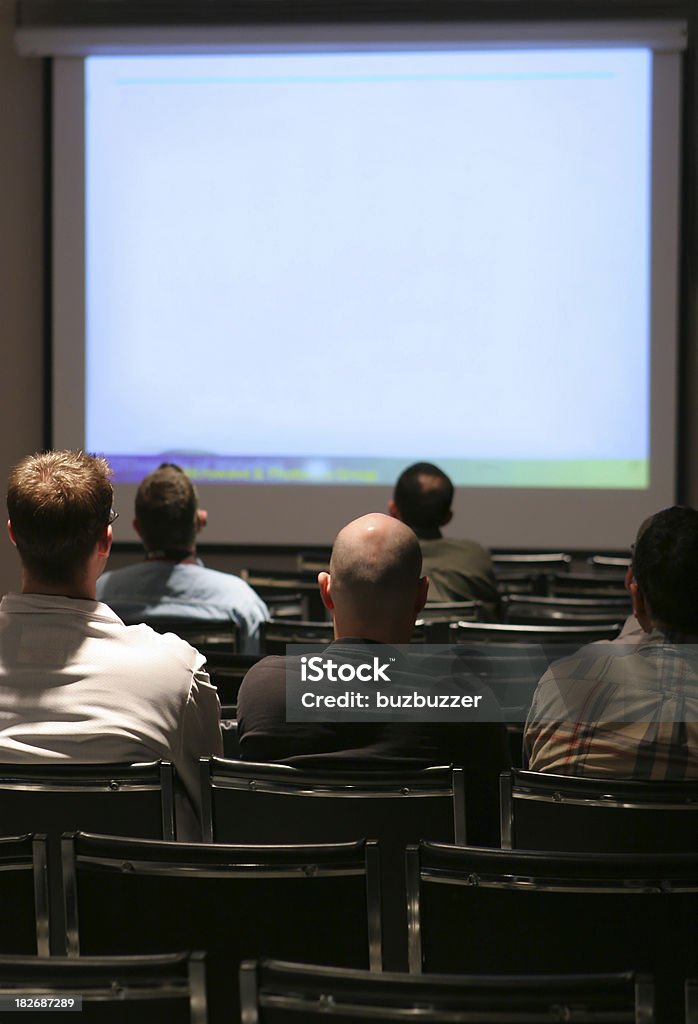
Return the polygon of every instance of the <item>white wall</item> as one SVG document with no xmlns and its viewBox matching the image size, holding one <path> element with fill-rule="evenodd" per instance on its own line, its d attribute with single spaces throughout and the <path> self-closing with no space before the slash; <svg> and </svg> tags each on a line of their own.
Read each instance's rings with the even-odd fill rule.
<svg viewBox="0 0 698 1024">
<path fill-rule="evenodd" d="M 42 180 L 43 142 L 42 64 L 40 60 L 21 59 L 15 55 L 13 45 L 14 5 L 7 0 L 0 0 L 0 353 L 0 491 L 4 496 L 4 485 L 9 469 L 18 458 L 42 446 L 42 372 L 43 207 Z M 3 528 L 0 534 L 0 594 L 18 586 L 18 560 L 4 533 L 4 497 L 0 511 Z"/>
</svg>

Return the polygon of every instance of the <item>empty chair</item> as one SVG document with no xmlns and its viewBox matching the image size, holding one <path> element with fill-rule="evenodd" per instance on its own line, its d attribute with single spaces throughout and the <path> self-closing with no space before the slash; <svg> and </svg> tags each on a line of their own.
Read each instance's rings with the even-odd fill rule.
<svg viewBox="0 0 698 1024">
<path fill-rule="evenodd" d="M 224 649 L 211 648 L 206 651 L 206 669 L 209 674 L 211 681 L 216 687 L 221 705 L 222 713 L 225 717 L 235 717 L 235 711 L 239 687 L 246 674 L 260 659 L 261 655 L 249 655 L 241 654 Z"/>
<path fill-rule="evenodd" d="M 62 833 L 69 830 L 90 829 L 109 834 L 147 838 L 175 839 L 174 798 L 174 771 L 170 762 L 153 762 L 133 765 L 109 764 L 104 765 L 78 764 L 0 765 L 0 817 L 5 831 L 17 834 L 27 832 L 42 833 L 48 835 L 48 872 L 52 919 L 51 952 L 64 953 L 60 870 L 61 866 L 60 839 Z"/>
<path fill-rule="evenodd" d="M 210 620 L 199 621 L 185 617 L 181 618 L 152 616 L 146 619 L 142 618 L 137 622 L 145 622 L 158 633 L 173 633 L 185 640 L 204 654 L 213 651 L 227 650 L 232 653 L 238 649 L 238 627 L 232 619 Z M 136 623 L 125 620 L 127 625 Z"/>
<path fill-rule="evenodd" d="M 242 959 L 268 953 L 274 956 L 342 966 L 381 969 L 381 955 L 378 848 L 375 844 L 363 842 L 316 846 L 229 846 L 120 839 L 79 833 L 63 839 L 68 954 L 105 956 L 201 949 L 206 952 L 209 1016 L 212 1024 L 238 1020 L 237 970 Z"/>
<path fill-rule="evenodd" d="M 181 953 L 161 956 L 110 958 L 68 958 L 64 957 L 34 958 L 0 956 L 0 999 L 5 1005 L 16 1006 L 21 1020 L 42 1023 L 51 1017 L 80 1009 L 79 1019 L 100 1024 L 172 1024 L 207 1024 L 207 1016 L 204 957 L 202 953 Z M 31 1005 L 38 1005 L 32 1013 Z"/>
<path fill-rule="evenodd" d="M 0 954 L 38 955 L 47 956 L 49 952 L 50 909 L 49 904 L 46 837 L 28 835 L 0 837 Z"/>
<path fill-rule="evenodd" d="M 547 582 L 547 591 L 550 596 L 571 597 L 608 597 L 613 596 L 622 597 L 627 594 L 625 587 L 625 579 L 626 569 L 620 568 L 615 572 L 608 570 L 601 572 L 596 571 L 585 573 L 554 573 L 549 576 Z"/>
<path fill-rule="evenodd" d="M 657 1022 L 672 1024 L 682 1020 L 684 980 L 694 973 L 698 955 L 698 853 L 655 855 L 550 853 L 537 851 L 498 851 L 424 843 L 408 849 L 407 862 L 410 969 L 414 972 L 538 973 L 601 972 L 630 969 L 655 976 Z"/>
<path fill-rule="evenodd" d="M 332 642 L 334 635 L 332 622 L 320 621 L 306 621 L 286 619 L 273 619 L 263 624 L 260 630 L 260 638 L 261 648 L 264 654 L 285 655 L 287 645 L 321 644 L 325 646 Z"/>
<path fill-rule="evenodd" d="M 504 643 L 509 642 L 548 645 L 566 645 L 569 650 L 559 650 L 556 656 L 562 657 L 585 644 L 604 639 L 613 639 L 621 629 L 623 615 L 610 616 L 606 624 L 557 626 L 553 625 L 526 625 L 470 622 L 462 621 L 452 624 L 449 628 L 450 643 Z"/>
<path fill-rule="evenodd" d="M 292 570 L 258 570 L 249 569 L 241 571 L 241 575 L 277 615 L 279 606 L 299 603 L 301 619 L 322 621 L 325 611 L 321 598 L 317 581 L 317 571 L 304 569 Z"/>
<path fill-rule="evenodd" d="M 653 1020 L 653 983 L 649 977 L 627 974 L 588 976 L 489 976 L 381 974 L 264 960 L 242 963 L 240 973 L 241 1010 L 244 1024 L 319 1024 L 326 1020 L 342 1022 L 383 1020 L 445 1024 L 466 1020 L 470 1024 L 528 1024 L 547 1021 L 583 1021 L 587 1024 L 650 1024 Z"/>
<path fill-rule="evenodd" d="M 365 837 L 380 841 L 383 909 L 384 963 L 397 969 L 406 967 L 406 923 L 404 905 L 404 851 L 406 844 L 428 838 L 450 842 L 465 842 L 466 832 L 464 770 L 432 767 L 424 770 L 359 768 L 352 771 L 301 771 L 287 765 L 232 763 L 213 758 L 202 762 L 202 797 L 204 837 L 210 841 L 234 843 L 333 843 Z"/>
<path fill-rule="evenodd" d="M 562 574 L 568 572 L 573 558 L 567 553 L 540 553 L 536 554 L 516 553 L 496 553 L 492 556 L 498 588 L 503 595 L 513 592 L 543 595 L 548 592 L 548 575 L 557 573 Z"/>
<path fill-rule="evenodd" d="M 415 625 L 415 640 L 420 640 L 432 644 L 441 644 L 449 642 L 448 628 L 450 624 L 461 620 L 478 621 L 482 616 L 483 605 L 480 601 L 451 601 L 427 603 L 420 613 Z"/>
<path fill-rule="evenodd" d="M 526 771 L 503 772 L 500 781 L 501 840 L 503 848 L 609 852 L 688 852 L 698 850 L 698 780 L 675 782 L 579 778 Z"/>
<path fill-rule="evenodd" d="M 600 573 L 613 572 L 617 578 L 621 573 L 625 573 L 631 564 L 631 556 L 612 556 L 600 554 L 589 556 L 586 560 L 592 571 Z"/>
<path fill-rule="evenodd" d="M 240 756 L 240 750 L 238 730 L 238 723 L 235 718 L 221 718 L 221 729 L 223 744 L 224 757 L 229 760 L 238 760 Z"/>
<path fill-rule="evenodd" d="M 533 553 L 517 552 L 511 553 L 497 552 L 492 554 L 492 559 L 495 571 L 498 575 L 500 569 L 504 571 L 510 571 L 518 569 L 526 571 L 563 571 L 569 568 L 572 562 L 572 558 L 570 554 L 558 552 L 550 553 Z"/>
<path fill-rule="evenodd" d="M 612 621 L 622 621 L 632 612 L 629 592 L 625 591 L 622 596 L 611 597 L 575 598 L 550 597 L 522 594 L 510 594 L 503 598 L 504 619 L 508 623 L 535 625 L 604 625 Z"/>
</svg>

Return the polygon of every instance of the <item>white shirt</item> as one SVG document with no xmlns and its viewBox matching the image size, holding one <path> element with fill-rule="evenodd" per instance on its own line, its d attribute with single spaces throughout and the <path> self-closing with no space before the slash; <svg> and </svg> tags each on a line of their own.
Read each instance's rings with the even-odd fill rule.
<svg viewBox="0 0 698 1024">
<path fill-rule="evenodd" d="M 0 763 L 78 762 L 83 763 L 136 762 L 171 759 L 195 807 L 199 805 L 198 758 L 222 754 L 220 707 L 216 690 L 210 683 L 202 655 L 174 634 L 161 635 L 144 625 L 126 627 L 109 607 L 96 601 L 32 594 L 9 594 L 0 601 Z"/>
</svg>

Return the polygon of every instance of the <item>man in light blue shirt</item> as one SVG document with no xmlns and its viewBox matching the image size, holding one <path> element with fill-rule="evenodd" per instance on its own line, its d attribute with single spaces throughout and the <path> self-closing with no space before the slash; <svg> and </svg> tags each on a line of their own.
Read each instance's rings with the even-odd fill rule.
<svg viewBox="0 0 698 1024">
<path fill-rule="evenodd" d="M 230 619 L 237 624 L 241 653 L 259 654 L 259 627 L 270 617 L 266 605 L 247 583 L 235 575 L 206 568 L 196 554 L 196 537 L 206 522 L 206 512 L 198 507 L 197 491 L 184 471 L 174 464 L 163 464 L 141 482 L 136 496 L 134 528 L 140 536 L 146 551 L 146 561 L 106 573 L 97 582 L 97 598 L 110 606 L 126 622 L 146 621 L 154 624 L 158 619 L 183 618 L 199 621 Z"/>
</svg>

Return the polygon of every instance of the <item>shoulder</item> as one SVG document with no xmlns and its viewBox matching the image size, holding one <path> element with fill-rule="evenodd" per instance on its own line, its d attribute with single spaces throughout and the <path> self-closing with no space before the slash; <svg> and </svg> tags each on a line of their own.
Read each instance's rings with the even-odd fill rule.
<svg viewBox="0 0 698 1024">
<path fill-rule="evenodd" d="M 97 581 L 97 596 L 103 598 L 106 593 L 116 589 L 120 589 L 124 586 L 132 586 L 134 582 L 151 574 L 154 563 L 142 561 L 121 568 L 108 571 L 102 574 Z"/>
<path fill-rule="evenodd" d="M 225 597 L 232 601 L 248 599 L 256 601 L 260 600 L 256 593 L 245 580 L 235 574 L 213 569 L 203 565 L 195 564 L 179 565 L 177 568 L 181 575 L 186 577 L 196 584 L 198 589 L 210 592 L 213 597 Z"/>
<path fill-rule="evenodd" d="M 172 633 L 160 634 L 146 624 L 122 626 L 115 636 L 122 646 L 140 657 L 149 665 L 158 665 L 178 667 L 189 675 L 202 669 L 205 664 L 205 658 L 201 653 L 180 637 Z"/>
<path fill-rule="evenodd" d="M 287 659 L 281 655 L 269 655 L 257 662 L 245 675 L 239 690 L 238 699 L 248 697 L 260 689 L 280 682 L 285 684 Z"/>
</svg>

